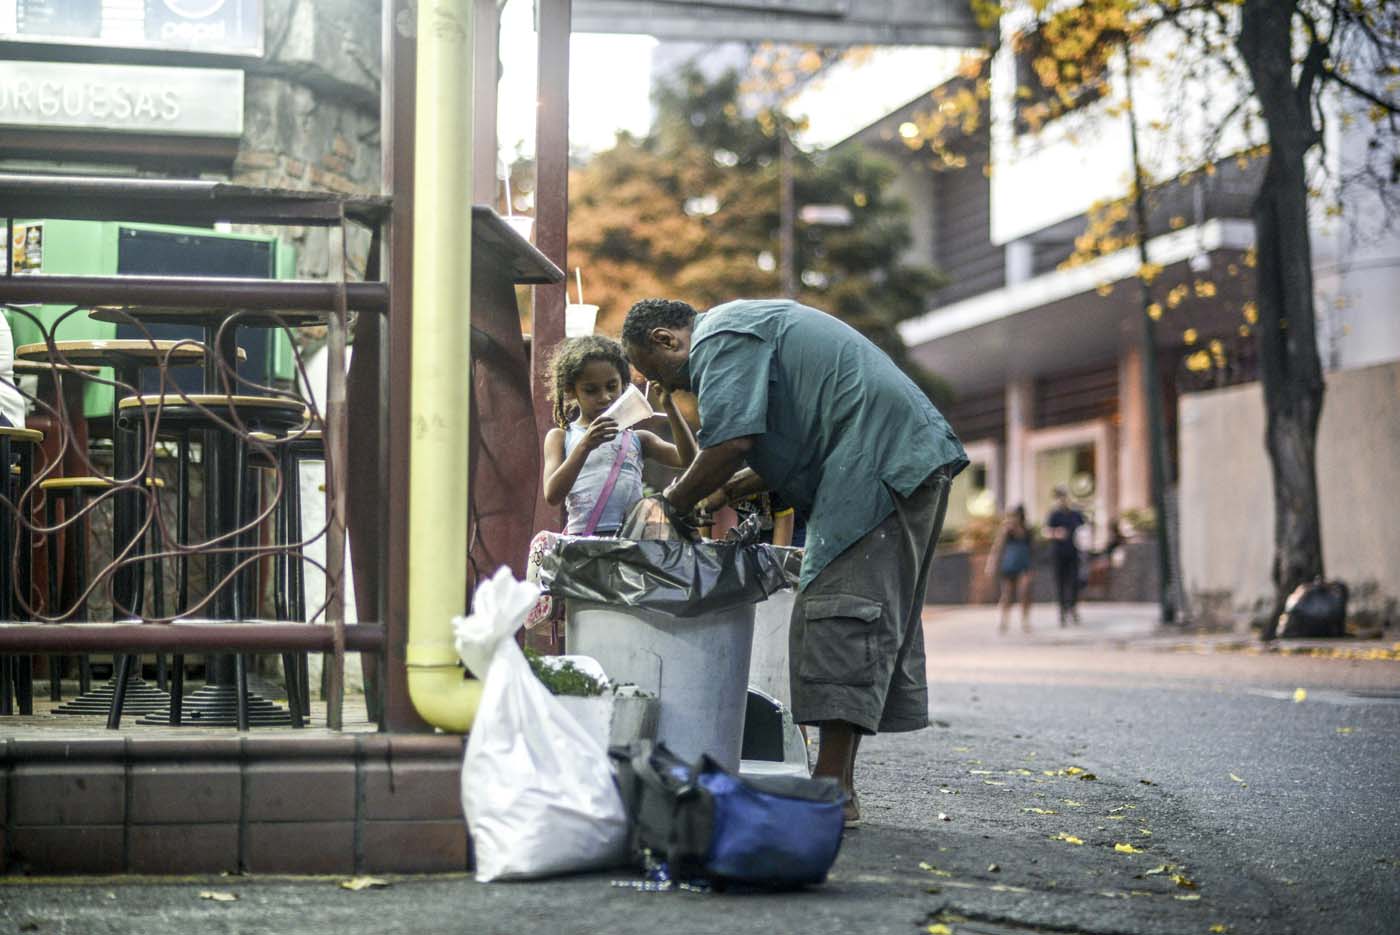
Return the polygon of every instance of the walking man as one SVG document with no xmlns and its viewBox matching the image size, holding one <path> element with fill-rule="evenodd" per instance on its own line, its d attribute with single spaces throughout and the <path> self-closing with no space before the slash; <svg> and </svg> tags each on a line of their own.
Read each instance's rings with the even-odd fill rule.
<svg viewBox="0 0 1400 935">
<path fill-rule="evenodd" d="M 1076 624 L 1080 622 L 1077 606 L 1079 589 L 1080 555 L 1075 534 L 1086 522 L 1085 515 L 1071 505 L 1068 489 L 1059 485 L 1055 489 L 1055 508 L 1049 515 L 1046 522 L 1047 533 L 1053 544 L 1053 555 L 1059 610 L 1059 621 L 1061 628 L 1071 622 Z"/>
<path fill-rule="evenodd" d="M 913 731 L 928 725 L 928 701 L 921 615 L 928 571 L 942 526 L 950 480 L 969 463 L 959 440 L 925 395 L 875 345 L 835 317 L 787 300 L 740 300 L 721 305 L 700 316 L 686 303 L 652 298 L 632 306 L 621 333 L 629 360 L 650 379 L 697 394 L 700 416 L 699 455 L 663 495 L 674 509 L 685 514 L 705 499 L 711 508 L 767 487 L 807 518 L 806 548 L 790 632 L 790 673 L 794 719 L 821 728 L 816 774 L 837 779 L 847 794 L 847 824 L 858 824 L 860 813 L 854 787 L 854 764 L 861 736 L 882 731 Z"/>
</svg>

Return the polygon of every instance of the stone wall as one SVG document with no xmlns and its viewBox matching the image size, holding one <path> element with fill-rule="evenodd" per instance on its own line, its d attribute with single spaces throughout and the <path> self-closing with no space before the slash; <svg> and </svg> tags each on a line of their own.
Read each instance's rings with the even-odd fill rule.
<svg viewBox="0 0 1400 935">
<path fill-rule="evenodd" d="M 1248 385 L 1183 396 L 1179 404 L 1181 546 L 1183 573 L 1188 593 L 1212 595 L 1245 614 L 1272 595 L 1271 572 L 1274 521 L 1272 480 L 1264 442 L 1264 410 L 1260 384 Z M 1329 374 L 1317 445 L 1317 462 L 1325 569 L 1329 577 L 1340 578 L 1355 590 L 1374 581 L 1378 601 L 1400 599 L 1400 525 L 1394 521 L 1393 496 L 1400 487 L 1400 361 Z"/>
<path fill-rule="evenodd" d="M 247 67 L 245 87 L 245 130 L 231 173 L 231 181 L 254 186 L 325 190 L 342 193 L 378 193 L 380 189 L 380 158 L 381 4 L 375 0 L 267 0 L 266 9 L 266 54 L 262 60 Z M 323 278 L 329 271 L 326 231 L 310 227 L 272 228 L 297 247 L 297 278 Z M 348 244 L 353 273 L 363 270 L 369 235 L 354 227 Z"/>
</svg>

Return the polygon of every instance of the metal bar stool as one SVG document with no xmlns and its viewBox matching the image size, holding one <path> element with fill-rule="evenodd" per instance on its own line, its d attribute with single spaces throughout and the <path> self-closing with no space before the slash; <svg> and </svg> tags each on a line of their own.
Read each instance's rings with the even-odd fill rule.
<svg viewBox="0 0 1400 935">
<path fill-rule="evenodd" d="M 243 557 L 239 551 L 251 546 L 246 537 L 231 534 L 256 514 L 246 493 L 248 450 L 244 440 L 227 430 L 220 422 L 244 426 L 248 432 L 261 431 L 283 434 L 305 424 L 310 416 L 303 402 L 286 398 L 195 394 L 127 397 L 118 404 L 125 444 L 134 446 L 127 461 L 137 463 L 151 423 L 160 437 L 176 437 L 193 430 L 210 430 L 204 457 L 205 469 L 220 466 L 218 487 L 205 487 L 210 519 L 206 533 L 210 541 L 219 540 L 209 558 L 211 588 L 231 574 Z M 302 693 L 297 690 L 296 666 L 287 675 L 290 696 L 297 708 L 291 712 L 247 692 L 247 654 L 218 657 L 208 684 L 175 706 L 166 711 L 152 713 L 140 720 L 147 724 L 235 725 L 245 731 L 252 725 L 300 724 Z M 249 617 L 248 569 L 238 571 L 230 582 L 214 591 L 212 606 L 214 619 L 243 620 Z M 174 670 L 182 669 L 183 657 L 174 657 Z"/>
<path fill-rule="evenodd" d="M 16 610 L 23 605 L 14 600 L 16 593 L 24 595 L 23 604 L 32 604 L 32 538 L 26 514 L 33 512 L 23 508 L 20 499 L 32 483 L 35 451 L 43 441 L 44 435 L 36 430 L 0 426 L 0 467 L 3 471 L 4 495 L 15 513 L 6 512 L 0 518 L 0 560 L 4 561 L 0 575 L 0 620 L 15 621 Z M 21 715 L 33 714 L 33 680 L 32 657 L 25 655 L 16 657 L 0 657 L 0 715 L 14 714 L 16 702 Z"/>
<path fill-rule="evenodd" d="M 162 709 L 170 702 L 162 684 L 152 685 L 141 678 L 138 655 L 114 654 L 112 678 L 94 691 L 91 687 L 91 665 L 87 655 L 79 656 L 80 696 L 54 709 L 54 713 L 69 715 L 108 715 L 109 726 L 114 727 L 124 710 L 141 713 Z M 61 579 L 70 583 L 74 594 L 82 595 L 88 587 L 88 559 L 89 517 L 83 512 L 91 498 L 117 486 L 112 478 L 84 476 L 55 478 L 40 482 L 46 501 L 46 525 L 51 529 L 58 525 L 58 507 L 63 504 L 65 518 L 83 515 L 82 521 L 64 532 L 71 531 L 70 544 L 64 551 L 66 568 Z M 52 542 L 49 549 L 50 605 L 54 614 L 62 606 L 57 565 L 58 550 Z M 157 617 L 164 614 L 163 578 L 156 558 L 157 570 L 153 579 L 152 602 Z M 57 701 L 61 699 L 60 668 L 55 663 L 50 672 L 50 699 Z M 85 623 L 90 618 L 85 597 L 73 610 L 70 618 Z M 145 482 L 154 492 L 164 487 L 164 481 L 149 477 Z M 158 671 L 164 658 L 162 653 L 158 658 Z"/>
</svg>

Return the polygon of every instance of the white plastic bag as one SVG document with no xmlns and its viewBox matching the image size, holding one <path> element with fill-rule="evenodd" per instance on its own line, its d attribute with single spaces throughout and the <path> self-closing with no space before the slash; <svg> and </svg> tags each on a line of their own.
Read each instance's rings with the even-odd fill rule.
<svg viewBox="0 0 1400 935">
<path fill-rule="evenodd" d="M 468 668 L 484 681 L 480 706 L 466 748 L 462 774 L 462 805 L 473 840 L 479 881 L 543 876 L 619 865 L 626 857 L 627 821 L 605 752 L 535 677 L 513 637 L 540 594 L 537 585 L 517 581 L 505 566 L 476 588 L 471 615 L 454 619 L 457 651 Z"/>
</svg>

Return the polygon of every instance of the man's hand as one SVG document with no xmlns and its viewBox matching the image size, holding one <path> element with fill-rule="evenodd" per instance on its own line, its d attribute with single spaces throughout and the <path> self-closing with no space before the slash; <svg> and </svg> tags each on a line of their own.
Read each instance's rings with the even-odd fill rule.
<svg viewBox="0 0 1400 935">
<path fill-rule="evenodd" d="M 648 400 L 655 409 L 669 410 L 674 404 L 671 392 L 658 381 L 648 381 L 646 393 Z"/>
<path fill-rule="evenodd" d="M 745 456 L 754 443 L 753 436 L 732 439 L 702 450 L 681 477 L 667 488 L 663 495 L 664 499 L 681 512 L 688 513 L 704 498 L 723 486 L 741 465 Z"/>
<path fill-rule="evenodd" d="M 697 509 L 703 512 L 712 513 L 728 505 L 730 501 L 725 487 L 721 487 L 701 500 L 697 505 Z"/>
<path fill-rule="evenodd" d="M 619 431 L 617 424 L 613 418 L 600 416 L 593 421 L 585 432 L 579 444 L 585 451 L 590 452 L 611 441 L 618 435 Z"/>
</svg>

